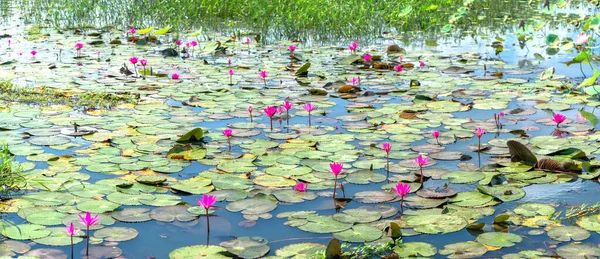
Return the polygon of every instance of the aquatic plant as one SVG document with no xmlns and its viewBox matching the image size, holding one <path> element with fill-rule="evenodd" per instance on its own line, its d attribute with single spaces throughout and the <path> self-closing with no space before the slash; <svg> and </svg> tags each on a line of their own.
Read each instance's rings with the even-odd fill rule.
<svg viewBox="0 0 600 259">
<path fill-rule="evenodd" d="M 71 249 L 71 258 L 75 258 L 74 255 L 74 249 L 73 236 L 79 235 L 78 234 L 81 228 L 75 228 L 74 224 L 71 222 L 70 224 L 66 226 L 66 235 L 67 233 L 70 237 Z"/>
<path fill-rule="evenodd" d="M 3 143 L 0 147 L 0 187 L 2 188 L 0 191 L 0 202 L 11 198 L 11 194 L 18 191 L 26 185 L 25 179 L 22 174 L 23 170 L 22 166 L 18 162 L 14 161 L 15 156 L 9 152 L 9 148 L 7 143 Z"/>
<path fill-rule="evenodd" d="M 367 53 L 368 54 L 363 55 L 362 58 L 364 62 L 369 63 L 371 62 L 372 58 L 372 56 L 371 55 Z"/>
<path fill-rule="evenodd" d="M 560 124 L 561 123 L 565 121 L 566 120 L 566 116 L 563 116 L 565 115 L 559 113 L 555 113 L 552 118 L 552 121 L 556 123 L 556 127 L 558 128 Z"/>
<path fill-rule="evenodd" d="M 205 209 L 207 221 L 207 231 L 210 232 L 209 210 L 214 204 L 217 200 L 217 196 L 213 195 L 203 194 L 202 198 L 197 200 L 197 205 L 202 207 Z"/>
<path fill-rule="evenodd" d="M 253 123 L 253 117 L 252 113 L 253 109 L 252 105 L 249 105 L 247 109 L 249 113 L 250 117 L 251 123 Z"/>
<path fill-rule="evenodd" d="M 389 154 L 391 150 L 391 144 L 387 142 L 385 143 L 383 143 L 381 148 L 386 154 L 386 165 L 387 177 L 389 177 Z"/>
<path fill-rule="evenodd" d="M 414 159 L 414 163 L 419 167 L 420 171 L 420 183 L 423 184 L 424 177 L 423 172 L 423 166 L 427 165 L 428 163 L 428 157 L 426 156 L 419 155 L 418 157 Z"/>
<path fill-rule="evenodd" d="M 81 219 L 82 224 L 86 226 L 86 256 L 90 255 L 89 254 L 89 245 L 90 231 L 90 227 L 93 226 L 99 222 L 99 217 L 97 213 L 94 217 L 93 217 L 89 211 L 85 213 L 85 216 L 79 215 L 80 221 Z"/>
<path fill-rule="evenodd" d="M 267 86 L 267 82 L 266 79 L 268 75 L 267 71 L 263 70 L 259 72 L 259 76 L 262 80 L 263 79 L 265 87 Z"/>
<path fill-rule="evenodd" d="M 143 73 L 141 74 L 145 75 L 146 73 L 146 65 L 148 64 L 148 60 L 146 59 L 142 59 L 144 58 L 140 59 L 140 63 L 143 67 Z"/>
<path fill-rule="evenodd" d="M 478 139 L 478 151 L 476 152 L 481 152 L 481 138 L 485 132 L 485 130 L 483 128 L 479 127 L 475 130 L 475 133 Z"/>
<path fill-rule="evenodd" d="M 404 197 L 409 193 L 411 189 L 411 185 L 402 183 L 403 182 L 398 182 L 392 189 L 401 199 L 400 203 L 400 207 L 401 211 L 403 211 L 403 207 Z"/>
<path fill-rule="evenodd" d="M 436 143 L 439 145 L 440 144 L 439 141 L 440 132 L 439 131 L 435 131 L 430 134 L 436 139 Z"/>
<path fill-rule="evenodd" d="M 310 102 L 306 102 L 303 107 L 306 112 L 307 110 L 308 114 L 308 123 L 309 129 L 311 126 L 311 112 L 317 108 L 317 106 L 312 104 Z"/>
<path fill-rule="evenodd" d="M 81 50 L 84 46 L 84 44 L 79 42 L 75 44 L 74 48 L 75 48 L 77 52 L 76 56 L 77 55 L 76 57 L 80 57 L 81 56 L 80 52 Z"/>
<path fill-rule="evenodd" d="M 232 136 L 232 130 L 230 129 L 225 129 L 225 131 L 224 129 L 222 133 L 223 135 L 223 136 L 227 137 L 229 149 L 230 152 L 231 150 L 231 144 L 230 140 Z"/>
<path fill-rule="evenodd" d="M 286 118 L 287 124 L 289 127 L 289 122 L 291 118 L 289 114 L 289 111 L 293 108 L 293 104 L 288 100 L 290 99 L 285 99 L 283 103 L 283 107 L 285 108 L 286 114 L 287 120 Z"/>
<path fill-rule="evenodd" d="M 230 83 L 228 84 L 233 85 L 232 80 L 232 78 L 235 72 L 233 71 L 235 70 L 230 69 L 229 71 L 228 69 L 228 73 L 230 81 Z"/>
<path fill-rule="evenodd" d="M 350 49 L 351 54 L 355 54 L 357 50 L 359 45 L 357 45 L 359 44 L 355 42 L 351 42 L 351 43 L 348 47 L 349 51 Z"/>
<path fill-rule="evenodd" d="M 171 79 L 174 80 L 178 80 L 180 76 L 179 75 L 178 73 L 172 73 L 170 76 Z"/>
<path fill-rule="evenodd" d="M 399 65 L 394 66 L 394 70 L 399 73 L 403 71 L 403 69 L 402 65 L 399 64 Z"/>
<path fill-rule="evenodd" d="M 264 108 L 263 111 L 269 118 L 270 120 L 270 125 L 271 133 L 273 130 L 273 117 L 277 112 L 277 107 L 275 106 L 268 106 Z"/>
<path fill-rule="evenodd" d="M 300 192 L 306 192 L 308 187 L 308 183 L 300 182 L 298 183 L 294 186 L 294 190 Z"/>
<path fill-rule="evenodd" d="M 292 54 L 296 49 L 297 47 L 294 45 L 290 45 L 288 48 L 288 49 Z"/>
<path fill-rule="evenodd" d="M 334 188 L 333 197 L 335 200 L 337 185 L 337 180 L 340 173 L 341 173 L 343 169 L 343 165 L 342 163 L 332 162 L 334 163 L 330 163 L 330 168 L 331 172 L 334 176 L 335 177 L 334 182 Z"/>
<path fill-rule="evenodd" d="M 138 57 L 130 57 L 129 59 L 130 63 L 134 66 L 134 71 L 135 69 L 136 76 L 138 76 L 138 74 L 136 66 L 138 62 Z"/>
<path fill-rule="evenodd" d="M 30 54 L 35 58 L 35 57 L 38 52 L 36 50 L 32 50 L 31 52 L 30 50 Z"/>
</svg>

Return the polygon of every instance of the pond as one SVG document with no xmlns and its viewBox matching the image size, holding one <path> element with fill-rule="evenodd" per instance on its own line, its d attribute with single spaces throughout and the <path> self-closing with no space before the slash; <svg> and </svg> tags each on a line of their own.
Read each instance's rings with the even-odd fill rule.
<svg viewBox="0 0 600 259">
<path fill-rule="evenodd" d="M 19 1 L 23 6 L 0 6 L 4 18 L 0 24 L 0 168 L 3 190 L 0 196 L 0 258 L 382 258 L 422 257 L 427 258 L 593 258 L 600 256 L 600 196 L 596 107 L 600 104 L 596 87 L 600 17 L 593 2 L 567 5 L 560 0 L 548 7 L 543 3 L 498 4 L 490 8 L 528 8 L 534 15 L 510 26 L 437 24 L 441 31 L 417 38 L 413 32 L 355 36 L 356 40 L 317 41 L 325 36 L 313 34 L 308 41 L 277 39 L 277 27 L 263 28 L 264 41 L 255 33 L 240 35 L 210 28 L 209 33 L 190 23 L 189 28 L 104 26 L 117 20 L 118 12 L 93 26 L 49 27 L 32 15 L 20 16 L 20 12 L 42 13 L 28 1 Z M 466 9 L 450 17 L 470 17 L 491 11 L 465 0 Z M 64 11 L 54 23 L 69 24 L 79 13 Z M 54 1 L 39 1 L 44 6 Z"/>
</svg>

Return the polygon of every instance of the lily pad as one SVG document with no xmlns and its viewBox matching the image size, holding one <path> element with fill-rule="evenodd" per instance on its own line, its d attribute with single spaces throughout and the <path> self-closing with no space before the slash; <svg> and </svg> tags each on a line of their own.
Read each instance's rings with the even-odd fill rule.
<svg viewBox="0 0 600 259">
<path fill-rule="evenodd" d="M 373 241 L 378 239 L 383 235 L 382 231 L 374 227 L 369 226 L 365 225 L 355 225 L 350 229 L 339 232 L 333 234 L 334 238 L 336 238 L 342 241 L 351 242 L 366 242 Z"/>
<path fill-rule="evenodd" d="M 494 232 L 489 232 L 481 234 L 476 238 L 477 242 L 490 246 L 503 247 L 510 247 L 516 245 L 514 244 L 522 241 L 522 238 L 518 235 L 512 233 Z"/>
</svg>

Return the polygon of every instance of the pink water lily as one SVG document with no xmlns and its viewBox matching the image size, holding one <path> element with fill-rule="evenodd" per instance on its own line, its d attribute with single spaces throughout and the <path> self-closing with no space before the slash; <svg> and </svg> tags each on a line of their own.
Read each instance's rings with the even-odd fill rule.
<svg viewBox="0 0 600 259">
<path fill-rule="evenodd" d="M 384 143 L 382 144 L 382 148 L 380 148 L 388 154 L 390 153 L 391 149 L 391 144 L 386 142 L 387 143 Z"/>
<path fill-rule="evenodd" d="M 129 31 L 129 33 L 134 34 L 138 31 L 137 30 L 136 28 L 130 28 Z"/>
<path fill-rule="evenodd" d="M 232 136 L 232 130 L 230 129 L 226 129 L 222 131 L 222 133 L 225 137 L 229 137 L 228 138 Z"/>
<path fill-rule="evenodd" d="M 229 57 L 227 61 L 228 62 L 228 66 L 231 66 L 232 62 L 232 61 Z"/>
<path fill-rule="evenodd" d="M 486 131 L 482 128 L 478 127 L 475 131 L 476 135 L 478 138 L 478 151 L 476 152 L 480 152 L 481 150 L 481 138 L 485 132 Z"/>
<path fill-rule="evenodd" d="M 360 45 L 355 42 L 352 42 L 348 47 L 348 49 L 352 52 L 350 53 L 355 53 L 359 46 Z"/>
<path fill-rule="evenodd" d="M 265 108 L 264 107 L 263 111 L 270 119 L 270 123 L 271 133 L 273 130 L 273 117 L 277 112 L 277 107 L 275 106 L 269 106 Z"/>
<path fill-rule="evenodd" d="M 306 192 L 308 187 L 308 183 L 300 182 L 298 183 L 294 186 L 294 190 L 300 192 Z"/>
<path fill-rule="evenodd" d="M 213 195 L 211 195 L 203 194 L 202 198 L 197 200 L 197 205 L 202 207 L 206 210 L 210 209 L 216 202 L 217 201 L 217 197 Z"/>
<path fill-rule="evenodd" d="M 181 39 L 177 39 L 175 43 L 176 43 L 177 47 L 178 46 L 182 45 L 183 41 Z"/>
<path fill-rule="evenodd" d="M 414 163 L 418 166 L 419 166 L 420 170 L 420 181 L 422 185 L 423 183 L 423 166 L 427 165 L 428 163 L 428 157 L 424 157 L 421 155 L 418 156 L 418 157 L 414 159 Z"/>
<path fill-rule="evenodd" d="M 387 142 L 382 144 L 382 148 L 381 149 L 386 152 L 386 167 L 387 175 L 389 178 L 389 154 L 391 150 L 391 144 Z"/>
<path fill-rule="evenodd" d="M 228 141 L 229 151 L 231 151 L 231 142 L 230 142 L 232 135 L 232 130 L 230 129 L 226 129 L 222 131 L 223 136 L 227 137 Z"/>
<path fill-rule="evenodd" d="M 394 67 L 395 71 L 398 72 L 402 72 L 403 70 L 403 69 L 402 65 L 398 65 Z"/>
<path fill-rule="evenodd" d="M 138 57 L 130 57 L 129 59 L 130 63 L 134 64 L 133 65 L 137 64 L 139 60 Z"/>
<path fill-rule="evenodd" d="M 192 47 L 194 47 L 198 45 L 198 42 L 196 40 L 192 40 L 190 43 Z"/>
<path fill-rule="evenodd" d="M 11 43 L 13 42 L 9 39 L 7 40 L 8 46 L 9 50 L 11 47 Z"/>
<path fill-rule="evenodd" d="M 409 193 L 411 189 L 411 185 L 402 183 L 403 182 L 400 182 L 396 184 L 394 188 L 393 186 L 392 189 L 401 199 L 400 204 L 401 211 L 403 211 L 403 200 L 405 196 Z"/>
<path fill-rule="evenodd" d="M 253 109 L 252 105 L 249 105 L 247 109 L 249 113 L 251 121 L 252 124 L 253 122 L 253 118 L 252 113 Z"/>
<path fill-rule="evenodd" d="M 585 44 L 589 42 L 589 35 L 585 34 L 586 33 L 582 33 L 578 35 L 574 42 L 574 44 L 580 46 Z"/>
<path fill-rule="evenodd" d="M 372 58 L 372 57 L 371 55 L 367 53 L 368 54 L 363 55 L 363 57 L 362 57 L 364 61 L 368 63 L 371 62 Z"/>
<path fill-rule="evenodd" d="M 146 59 L 142 59 L 141 58 L 140 63 L 142 66 L 146 66 L 148 62 L 148 60 Z"/>
<path fill-rule="evenodd" d="M 268 75 L 267 71 L 265 70 L 263 70 L 259 72 L 259 77 L 263 79 L 265 87 L 267 86 L 267 82 L 266 79 Z"/>
<path fill-rule="evenodd" d="M 71 245 L 71 258 L 74 258 L 74 249 L 73 244 L 74 246 L 73 240 L 73 236 L 78 235 L 80 228 L 75 228 L 73 223 L 71 222 L 70 224 L 66 226 L 66 235 L 67 233 L 70 237 Z"/>
<path fill-rule="evenodd" d="M 430 134 L 435 138 L 438 145 L 439 145 L 439 141 L 438 139 L 440 135 L 440 132 L 439 131 L 435 131 Z"/>
<path fill-rule="evenodd" d="M 36 50 L 32 50 L 30 53 L 31 55 L 35 57 L 35 56 L 38 52 Z"/>
<path fill-rule="evenodd" d="M 73 236 L 78 235 L 78 234 L 81 229 L 79 228 L 75 228 L 74 224 L 71 222 L 70 224 L 66 226 L 66 230 L 65 233 L 71 236 Z"/>
<path fill-rule="evenodd" d="M 232 81 L 232 77 L 234 74 L 235 73 L 234 70 L 230 69 L 228 72 L 228 73 L 230 80 L 230 85 L 233 85 Z"/>
<path fill-rule="evenodd" d="M 180 78 L 179 74 L 175 73 L 172 73 L 171 75 L 171 79 L 176 80 L 178 80 Z"/>
<path fill-rule="evenodd" d="M 566 120 L 566 116 L 562 115 L 564 114 L 557 113 L 553 115 L 552 121 L 556 123 L 556 127 L 558 128 L 560 124 Z"/>
<path fill-rule="evenodd" d="M 354 86 L 355 86 L 359 84 L 360 84 L 360 77 L 353 77 L 348 81 Z"/>
<path fill-rule="evenodd" d="M 80 54 L 81 49 L 85 46 L 84 45 L 83 43 L 76 43 L 74 47 L 76 49 L 77 53 L 77 57 L 78 57 L 82 56 Z"/>
<path fill-rule="evenodd" d="M 482 128 L 478 127 L 475 132 L 478 138 L 481 138 L 485 132 L 486 131 Z"/>
<path fill-rule="evenodd" d="M 425 65 L 426 64 L 422 61 L 420 61 L 419 65 L 420 67 L 424 67 Z"/>
<path fill-rule="evenodd" d="M 81 221 L 86 227 L 87 232 L 86 251 L 86 256 L 90 255 L 89 254 L 89 240 L 90 232 L 89 228 L 99 222 L 99 217 L 97 214 L 94 216 L 92 216 L 90 212 L 86 212 L 85 216 L 79 215 L 78 215 L 81 220 Z"/>
<path fill-rule="evenodd" d="M 311 112 L 317 108 L 317 106 L 312 104 L 309 102 L 307 102 L 303 107 L 308 113 L 308 119 L 309 129 L 311 126 Z"/>
<path fill-rule="evenodd" d="M 217 200 L 217 196 L 211 195 L 203 194 L 202 198 L 197 200 L 197 205 L 202 207 L 206 210 L 207 226 L 208 230 L 206 231 L 210 232 L 209 213 L 209 209 L 214 205 Z"/>
<path fill-rule="evenodd" d="M 287 125 L 289 125 L 289 122 L 291 117 L 289 115 L 289 111 L 293 108 L 293 104 L 291 103 L 289 99 L 285 99 L 283 103 L 283 106 L 286 112 L 287 121 Z"/>
<path fill-rule="evenodd" d="M 334 183 L 334 189 L 333 198 L 335 198 L 337 186 L 337 179 L 340 173 L 342 172 L 343 168 L 343 164 L 341 163 L 334 162 L 330 164 L 331 173 L 334 175 L 335 178 Z"/>
<path fill-rule="evenodd" d="M 250 53 L 250 45 L 252 41 L 249 37 L 245 37 L 247 38 L 244 38 L 244 43 L 247 44 L 248 48 L 248 53 Z"/>
<path fill-rule="evenodd" d="M 290 45 L 288 48 L 289 51 L 293 53 L 296 49 L 298 47 L 294 45 Z"/>
</svg>

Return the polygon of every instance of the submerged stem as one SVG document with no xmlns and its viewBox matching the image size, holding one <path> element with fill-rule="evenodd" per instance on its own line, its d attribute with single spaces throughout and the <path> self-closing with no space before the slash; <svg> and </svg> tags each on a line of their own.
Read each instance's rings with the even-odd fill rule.
<svg viewBox="0 0 600 259">
<path fill-rule="evenodd" d="M 335 200 L 337 185 L 337 176 L 335 176 L 334 184 L 334 188 L 333 197 Z"/>
</svg>

